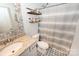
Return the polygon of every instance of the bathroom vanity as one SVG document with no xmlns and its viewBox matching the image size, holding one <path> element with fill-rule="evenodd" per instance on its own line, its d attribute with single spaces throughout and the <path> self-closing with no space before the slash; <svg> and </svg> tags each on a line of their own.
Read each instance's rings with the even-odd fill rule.
<svg viewBox="0 0 79 59">
<path fill-rule="evenodd" d="M 17 56 L 22 55 L 20 56 L 24 55 L 22 56 L 27 55 L 25 56 L 32 55 L 36 55 L 36 41 L 38 40 L 34 39 L 33 39 L 27 36 L 23 36 L 21 37 L 16 39 L 12 42 L 8 43 L 1 51 L 0 49 L 0 56 Z"/>
</svg>

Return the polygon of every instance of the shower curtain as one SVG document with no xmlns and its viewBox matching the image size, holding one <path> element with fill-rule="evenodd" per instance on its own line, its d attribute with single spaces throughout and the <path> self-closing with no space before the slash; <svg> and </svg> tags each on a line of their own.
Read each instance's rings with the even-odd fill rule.
<svg viewBox="0 0 79 59">
<path fill-rule="evenodd" d="M 79 4 L 77 3 L 70 3 L 62 5 L 59 6 L 46 8 L 41 10 L 42 11 L 42 15 L 40 16 L 41 22 L 40 22 L 38 27 L 39 27 L 38 31 L 40 34 L 40 40 L 42 40 L 48 42 L 50 46 L 50 47 L 49 51 L 50 50 L 49 54 L 52 55 L 57 56 L 69 55 L 73 41 L 75 36 L 76 30 L 77 25 L 79 20 Z M 51 51 L 51 54 L 50 53 Z"/>
</svg>

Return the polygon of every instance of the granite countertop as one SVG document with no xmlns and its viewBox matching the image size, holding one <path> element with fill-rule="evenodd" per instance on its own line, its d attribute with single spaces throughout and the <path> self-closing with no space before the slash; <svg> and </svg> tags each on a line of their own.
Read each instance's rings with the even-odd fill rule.
<svg viewBox="0 0 79 59">
<path fill-rule="evenodd" d="M 23 47 L 16 52 L 15 54 L 9 56 L 17 56 L 21 54 L 22 52 L 28 48 L 38 40 L 36 39 L 34 39 L 26 35 L 27 36 L 23 36 L 16 39 L 12 42 L 8 43 L 5 47 L 5 45 L 0 46 L 0 47 L 4 47 L 2 50 L 7 47 L 7 46 L 17 42 L 23 42 Z M 0 51 L 1 53 L 1 49 Z"/>
</svg>

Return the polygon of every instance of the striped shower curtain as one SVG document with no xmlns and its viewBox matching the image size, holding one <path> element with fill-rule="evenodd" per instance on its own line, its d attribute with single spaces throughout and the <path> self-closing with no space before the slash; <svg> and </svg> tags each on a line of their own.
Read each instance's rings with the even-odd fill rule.
<svg viewBox="0 0 79 59">
<path fill-rule="evenodd" d="M 46 8 L 41 10 L 42 14 L 40 17 L 41 21 L 39 24 L 39 30 L 38 30 L 40 34 L 40 40 L 42 40 L 48 42 L 50 45 L 51 51 L 53 56 L 54 55 L 58 56 L 63 55 L 69 55 L 70 49 L 71 51 L 72 42 L 73 42 L 76 31 L 76 27 L 78 26 L 76 26 L 79 20 L 79 4 L 75 3 L 77 4 L 73 3 L 69 3 L 71 4 L 66 4 L 54 7 L 52 7 Z"/>
</svg>

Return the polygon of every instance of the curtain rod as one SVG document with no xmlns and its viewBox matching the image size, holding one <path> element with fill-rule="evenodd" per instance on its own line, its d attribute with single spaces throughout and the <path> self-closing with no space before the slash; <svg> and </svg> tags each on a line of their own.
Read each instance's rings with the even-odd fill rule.
<svg viewBox="0 0 79 59">
<path fill-rule="evenodd" d="M 45 7 L 47 8 L 52 7 L 54 7 L 67 4 L 69 3 L 59 3 L 61 4 L 52 5 Z M 46 8 L 39 8 L 41 9 L 38 10 L 44 9 Z"/>
</svg>

